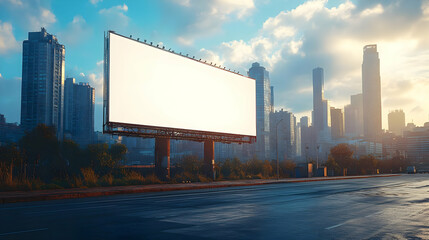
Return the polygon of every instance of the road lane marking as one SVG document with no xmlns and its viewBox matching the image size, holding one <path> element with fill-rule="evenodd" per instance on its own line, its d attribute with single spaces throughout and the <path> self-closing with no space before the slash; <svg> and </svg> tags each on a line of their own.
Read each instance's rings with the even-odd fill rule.
<svg viewBox="0 0 429 240">
<path fill-rule="evenodd" d="M 0 233 L 0 236 L 3 236 L 16 234 L 23 233 L 32 232 L 41 231 L 48 230 L 48 228 L 38 228 L 40 229 L 35 229 L 27 230 L 19 231 L 4 233 Z"/>
<path fill-rule="evenodd" d="M 345 224 L 345 223 L 346 222 L 335 225 L 325 228 L 326 230 L 330 230 L 337 227 L 341 226 Z"/>
</svg>

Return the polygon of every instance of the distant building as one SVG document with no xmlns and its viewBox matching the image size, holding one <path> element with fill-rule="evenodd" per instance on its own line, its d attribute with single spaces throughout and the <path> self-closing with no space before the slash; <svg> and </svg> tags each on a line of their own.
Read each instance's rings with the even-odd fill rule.
<svg viewBox="0 0 429 240">
<path fill-rule="evenodd" d="M 271 113 L 270 121 L 271 132 L 270 130 L 271 136 L 270 140 L 271 144 L 271 159 L 277 159 L 277 154 L 276 149 L 278 152 L 279 160 L 294 159 L 296 156 L 296 136 L 295 132 L 296 128 L 296 119 L 293 114 L 282 110 Z"/>
<path fill-rule="evenodd" d="M 351 95 L 351 100 L 350 104 L 345 106 L 344 109 L 344 118 L 345 136 L 350 137 L 362 137 L 363 135 L 363 103 L 362 94 Z"/>
<path fill-rule="evenodd" d="M 318 68 L 313 69 L 313 123 L 312 125 L 316 131 L 317 132 L 321 132 L 324 128 L 324 118 L 325 120 L 324 113 L 324 72 L 323 68 L 318 67 Z"/>
<path fill-rule="evenodd" d="M 6 144 L 11 143 L 15 143 L 17 142 L 23 137 L 24 133 L 23 129 L 15 123 L 7 123 L 5 118 L 3 114 L 0 114 L 0 146 Z"/>
<path fill-rule="evenodd" d="M 368 45 L 363 48 L 362 78 L 363 109 L 363 116 L 364 136 L 367 140 L 372 141 L 380 141 L 382 132 L 382 123 L 381 96 L 381 90 L 380 67 L 380 62 L 379 55 L 377 51 L 377 45 Z"/>
<path fill-rule="evenodd" d="M 270 85 L 269 72 L 265 70 L 266 69 L 258 64 L 260 63 L 254 62 L 248 72 L 248 76 L 256 80 L 256 116 L 257 138 L 255 146 L 256 148 L 256 156 L 260 159 L 269 159 L 270 155 L 270 145 L 269 141 L 270 135 L 270 121 L 269 116 L 272 108 L 271 103 L 272 100 L 271 95 L 271 89 Z"/>
<path fill-rule="evenodd" d="M 398 136 L 402 136 L 403 131 L 405 127 L 405 113 L 401 110 L 397 110 L 390 112 L 388 115 L 388 123 L 389 131 L 393 133 Z"/>
<path fill-rule="evenodd" d="M 60 44 L 55 36 L 46 32 L 46 29 L 42 28 L 40 32 L 29 32 L 28 36 L 28 40 L 24 40 L 23 45 L 22 80 L 21 107 L 21 125 L 25 131 L 30 131 L 39 124 L 43 124 L 56 127 L 58 138 L 62 139 L 63 123 L 63 115 L 62 111 L 63 105 L 63 92 L 65 56 L 65 49 L 64 45 Z"/>
<path fill-rule="evenodd" d="M 336 139 L 344 137 L 344 121 L 342 109 L 338 109 L 333 107 L 330 108 L 331 120 L 331 135 L 333 139 Z"/>
<path fill-rule="evenodd" d="M 410 131 L 404 131 L 404 138 L 406 145 L 406 156 L 411 160 L 418 162 L 422 162 L 428 165 L 429 161 L 429 123 L 425 123 L 425 127 L 416 127 Z"/>
<path fill-rule="evenodd" d="M 95 94 L 95 90 L 87 83 L 83 83 L 75 84 L 75 78 L 67 78 L 65 82 L 64 107 L 64 128 L 65 136 L 72 139 L 83 147 L 93 142 L 94 134 L 94 114 Z"/>
</svg>

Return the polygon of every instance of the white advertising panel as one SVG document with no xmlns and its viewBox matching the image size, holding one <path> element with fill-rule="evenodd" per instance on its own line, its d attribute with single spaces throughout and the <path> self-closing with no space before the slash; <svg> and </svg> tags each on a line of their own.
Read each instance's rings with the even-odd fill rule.
<svg viewBox="0 0 429 240">
<path fill-rule="evenodd" d="M 108 94 L 109 122 L 158 127 L 192 130 L 250 136 L 256 136 L 256 111 L 255 80 L 164 50 L 109 32 L 109 81 Z"/>
</svg>

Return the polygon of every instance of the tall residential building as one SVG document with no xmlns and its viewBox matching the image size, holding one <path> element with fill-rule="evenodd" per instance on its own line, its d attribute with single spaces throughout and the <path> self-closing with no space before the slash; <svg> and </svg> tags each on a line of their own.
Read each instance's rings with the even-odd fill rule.
<svg viewBox="0 0 429 240">
<path fill-rule="evenodd" d="M 338 109 L 333 107 L 330 108 L 331 120 L 331 135 L 333 139 L 338 139 L 344 137 L 344 122 L 343 113 L 342 109 Z"/>
<path fill-rule="evenodd" d="M 362 94 L 351 95 L 351 102 L 350 104 L 345 106 L 344 109 L 344 114 L 345 132 L 345 136 L 350 137 L 359 137 L 363 136 L 363 103 Z"/>
<path fill-rule="evenodd" d="M 377 51 L 377 45 L 368 45 L 363 48 L 362 78 L 363 107 L 363 115 L 364 137 L 371 141 L 378 141 L 381 139 L 382 129 L 382 121 L 381 98 L 380 64 L 379 55 Z"/>
<path fill-rule="evenodd" d="M 261 159 L 269 159 L 270 155 L 269 133 L 270 129 L 270 121 L 269 117 L 271 110 L 271 90 L 270 85 L 269 72 L 265 70 L 266 69 L 258 64 L 260 63 L 254 62 L 248 72 L 248 76 L 256 80 L 256 125 L 257 129 L 256 152 L 256 156 Z"/>
<path fill-rule="evenodd" d="M 87 83 L 83 83 L 75 84 L 75 78 L 67 78 L 65 82 L 64 97 L 64 132 L 65 136 L 72 139 L 79 144 L 84 146 L 93 142 L 94 134 L 94 114 L 95 94 L 95 90 Z"/>
<path fill-rule="evenodd" d="M 40 32 L 29 32 L 28 36 L 28 40 L 24 40 L 23 45 L 22 80 L 21 107 L 21 125 L 25 131 L 30 131 L 39 124 L 44 124 L 56 127 L 58 138 L 62 138 L 63 116 L 62 112 L 63 104 L 63 90 L 65 66 L 65 49 L 64 45 L 60 44 L 55 36 L 46 32 L 46 29 L 42 28 Z"/>
<path fill-rule="evenodd" d="M 277 159 L 277 154 L 276 149 L 278 152 L 279 160 L 294 159 L 296 156 L 297 151 L 296 146 L 296 120 L 295 116 L 291 113 L 282 109 L 279 111 L 273 112 L 270 117 L 271 139 L 270 138 L 271 159 Z"/>
<path fill-rule="evenodd" d="M 397 110 L 390 112 L 388 115 L 388 123 L 389 131 L 390 131 L 396 135 L 398 136 L 402 136 L 404 128 L 405 128 L 405 113 L 401 110 Z"/>
</svg>

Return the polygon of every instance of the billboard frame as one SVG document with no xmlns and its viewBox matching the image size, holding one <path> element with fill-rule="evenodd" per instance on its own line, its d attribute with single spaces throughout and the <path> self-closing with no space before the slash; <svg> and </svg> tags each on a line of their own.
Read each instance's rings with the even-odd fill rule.
<svg viewBox="0 0 429 240">
<path fill-rule="evenodd" d="M 202 141 L 211 140 L 224 143 L 254 143 L 256 140 L 256 136 L 233 134 L 214 132 L 165 127 L 155 126 L 139 125 L 117 122 L 111 122 L 109 119 L 109 102 L 110 64 L 110 33 L 135 41 L 168 53 L 177 55 L 212 67 L 248 78 L 238 73 L 226 69 L 219 66 L 214 66 L 205 62 L 167 50 L 163 47 L 161 48 L 148 43 L 144 42 L 121 35 L 113 31 L 109 30 L 104 36 L 104 67 L 103 72 L 104 76 L 103 85 L 103 133 L 125 136 L 130 136 L 146 138 L 166 138 L 180 140 Z"/>
</svg>

